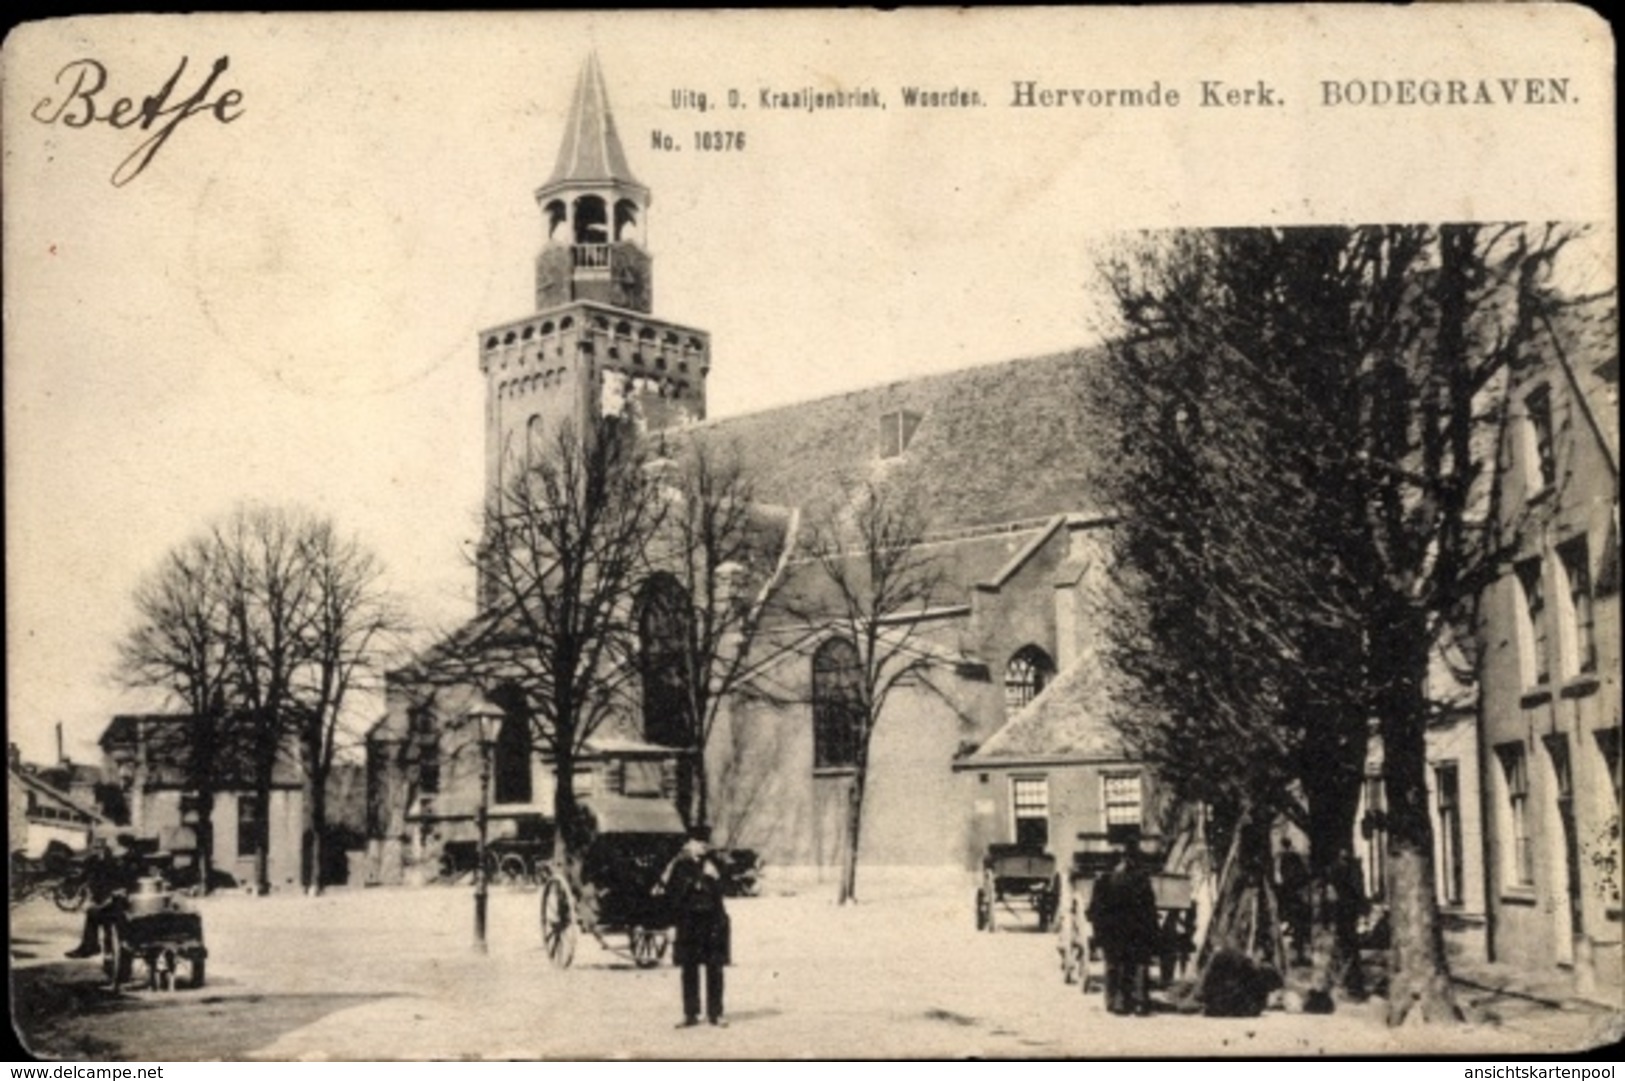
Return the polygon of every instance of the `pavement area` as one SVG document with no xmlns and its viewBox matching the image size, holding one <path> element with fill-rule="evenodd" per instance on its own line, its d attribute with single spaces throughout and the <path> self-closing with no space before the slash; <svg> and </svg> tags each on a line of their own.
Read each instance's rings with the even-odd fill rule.
<svg viewBox="0 0 1625 1081">
<path fill-rule="evenodd" d="M 730 1027 L 680 1029 L 678 971 L 668 963 L 640 971 L 625 953 L 625 936 L 609 938 L 613 951 L 584 938 L 571 969 L 554 969 L 540 948 L 538 893 L 502 887 L 492 893 L 488 955 L 472 950 L 472 895 L 466 886 L 337 890 L 320 897 L 219 895 L 200 901 L 209 953 L 207 986 L 199 990 L 110 992 L 97 962 L 62 957 L 77 940 L 80 919 L 37 899 L 11 911 L 12 1013 L 25 1046 L 42 1058 L 115 1061 L 240 1060 L 1056 1058 L 1371 1055 L 1472 1057 L 1585 1051 L 1619 1039 L 1622 1011 L 1591 1003 L 1530 997 L 1504 981 L 1460 988 L 1470 1023 L 1391 1030 L 1382 1025 L 1382 1002 L 1344 1003 L 1328 1017 L 1271 1011 L 1250 1019 L 1210 1019 L 1163 1010 L 1145 1019 L 1109 1015 L 1097 991 L 1086 995 L 1061 980 L 1054 935 L 1037 933 L 1028 914 L 1000 916 L 1001 933 L 976 933 L 970 884 L 874 886 L 857 906 L 835 906 L 832 885 L 732 901 L 735 964 L 726 971 Z"/>
</svg>

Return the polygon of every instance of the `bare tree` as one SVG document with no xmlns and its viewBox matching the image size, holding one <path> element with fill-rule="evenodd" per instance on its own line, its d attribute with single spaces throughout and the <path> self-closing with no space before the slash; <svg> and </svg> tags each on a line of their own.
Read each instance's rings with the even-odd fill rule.
<svg viewBox="0 0 1625 1081">
<path fill-rule="evenodd" d="M 213 815 L 215 799 L 227 755 L 225 717 L 232 675 L 226 593 L 219 550 L 210 535 L 191 538 L 167 554 L 157 569 L 137 587 L 133 599 L 138 621 L 119 644 L 118 676 L 127 687 L 162 690 L 186 711 L 184 736 L 154 753 L 181 764 L 186 786 L 197 801 L 196 839 L 200 890 L 210 889 L 213 861 Z"/>
<path fill-rule="evenodd" d="M 261 894 L 269 892 L 270 810 L 278 760 L 288 761 L 296 752 L 292 746 L 298 713 L 294 691 L 304 656 L 305 636 L 315 590 L 313 578 L 304 560 L 303 539 L 312 528 L 312 519 L 303 511 L 267 506 L 241 507 L 214 530 L 223 563 L 227 594 L 234 702 L 231 723 L 240 730 L 249 757 L 255 813 L 249 840 L 254 853 L 254 887 Z"/>
<path fill-rule="evenodd" d="M 307 613 L 301 624 L 300 660 L 290 687 L 300 769 L 303 776 L 309 843 L 305 881 L 311 893 L 320 893 L 324 885 L 328 785 L 341 744 L 349 734 L 345 726 L 345 708 L 353 691 L 367 690 L 382 671 L 393 637 L 403 629 L 403 621 L 382 583 L 383 568 L 376 556 L 356 539 L 340 537 L 330 521 L 312 520 L 299 538 L 300 561 L 311 580 Z"/>
<path fill-rule="evenodd" d="M 573 778 L 588 741 L 615 713 L 629 710 L 638 666 L 631 596 L 649 569 L 648 556 L 663 520 L 664 501 L 637 445 L 620 424 L 603 424 L 582 432 L 567 423 L 510 476 L 486 511 L 485 535 L 476 565 L 481 578 L 482 610 L 471 625 L 442 644 L 424 664 L 426 679 L 475 688 L 527 718 L 531 746 L 553 764 L 557 858 L 574 859 L 582 837 Z"/>
<path fill-rule="evenodd" d="M 686 822 L 710 824 L 710 806 L 706 753 L 721 710 L 737 688 L 752 661 L 762 620 L 782 582 L 786 530 L 761 512 L 735 447 L 721 451 L 698 439 L 685 450 L 670 484 L 661 541 L 664 572 L 671 575 L 686 606 L 677 630 L 683 646 L 675 657 L 661 659 L 676 663 L 687 753 L 679 789 L 679 807 Z M 661 676 L 645 670 L 645 683 Z M 644 638 L 645 662 L 651 644 Z"/>
<path fill-rule="evenodd" d="M 853 758 L 844 825 L 843 863 L 837 902 L 856 901 L 856 877 L 872 738 L 892 692 L 908 680 L 922 675 L 930 665 L 930 652 L 920 647 L 919 620 L 942 590 L 943 574 L 932 556 L 924 550 L 925 518 L 920 508 L 898 493 L 868 483 L 857 486 L 848 502 L 850 519 L 814 529 L 809 542 L 809 559 L 832 594 L 823 602 L 803 595 L 786 599 L 786 609 L 806 623 L 829 626 L 856 649 L 856 665 L 850 679 Z"/>
<path fill-rule="evenodd" d="M 181 766 L 199 807 L 199 845 L 206 861 L 212 862 L 212 815 L 216 792 L 248 785 L 259 810 L 248 843 L 254 848 L 256 888 L 268 890 L 269 808 L 278 762 L 290 762 L 304 775 L 305 803 L 316 839 L 325 827 L 325 798 L 348 694 L 380 665 L 384 632 L 394 626 L 394 614 L 382 589 L 378 561 L 355 540 L 339 539 L 332 522 L 289 507 L 244 507 L 173 551 L 135 594 L 140 620 L 121 645 L 121 675 L 128 684 L 166 689 L 188 709 L 186 725 L 153 729 L 152 756 Z M 311 848 L 319 861 L 319 839 Z"/>
</svg>

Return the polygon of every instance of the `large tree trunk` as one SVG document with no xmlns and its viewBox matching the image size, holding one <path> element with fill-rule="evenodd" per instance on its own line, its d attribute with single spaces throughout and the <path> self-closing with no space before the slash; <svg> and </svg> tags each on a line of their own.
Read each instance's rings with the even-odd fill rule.
<svg viewBox="0 0 1625 1081">
<path fill-rule="evenodd" d="M 1386 803 L 1387 887 L 1390 923 L 1388 1025 L 1395 1026 L 1411 1021 L 1439 1022 L 1462 1019 L 1454 1000 L 1445 959 L 1434 883 L 1433 838 L 1427 797 L 1425 735 L 1428 710 L 1425 687 L 1429 637 L 1423 616 L 1407 608 L 1392 618 L 1375 656 L 1387 681 L 1378 703 Z"/>
<path fill-rule="evenodd" d="M 256 895 L 266 896 L 270 891 L 269 861 L 271 801 L 272 786 L 269 781 L 267 769 L 257 783 L 253 794 L 258 804 L 252 840 L 254 852 L 254 885 Z"/>
<path fill-rule="evenodd" d="M 1344 991 L 1363 996 L 1363 981 L 1360 971 L 1356 927 L 1347 921 L 1336 920 L 1337 857 L 1352 845 L 1363 776 L 1364 746 L 1360 747 L 1357 759 L 1347 749 L 1335 769 L 1322 772 L 1309 805 L 1308 821 L 1310 889 L 1310 966 L 1309 997 L 1313 1010 L 1328 1013 L 1332 1006 L 1331 993 L 1340 973 Z"/>
<path fill-rule="evenodd" d="M 850 781 L 845 826 L 845 841 L 838 896 L 838 904 L 845 904 L 856 901 L 856 883 L 866 772 L 865 765 L 861 759 Z"/>
<path fill-rule="evenodd" d="M 305 888 L 312 895 L 319 895 L 324 888 L 325 844 L 327 817 L 325 783 L 315 778 L 306 778 L 309 827 L 308 865 L 305 871 Z"/>
<path fill-rule="evenodd" d="M 709 787 L 708 772 L 703 744 L 692 753 L 692 786 L 693 814 L 690 822 L 704 826 L 710 826 Z"/>
<path fill-rule="evenodd" d="M 214 840 L 213 817 L 215 795 L 212 789 L 197 791 L 197 820 L 195 828 L 196 856 L 198 879 L 197 890 L 200 895 L 207 895 L 211 889 L 211 878 L 214 865 Z"/>
<path fill-rule="evenodd" d="M 573 871 L 589 839 L 582 836 L 582 809 L 574 790 L 575 761 L 569 752 L 555 756 L 554 825 L 554 860 L 560 866 Z"/>
</svg>

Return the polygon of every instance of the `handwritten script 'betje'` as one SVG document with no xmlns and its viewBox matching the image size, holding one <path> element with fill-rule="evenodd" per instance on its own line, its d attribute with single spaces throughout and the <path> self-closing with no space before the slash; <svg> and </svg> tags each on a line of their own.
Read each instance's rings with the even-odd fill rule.
<svg viewBox="0 0 1625 1081">
<path fill-rule="evenodd" d="M 229 65 L 229 57 L 222 56 L 215 61 L 208 77 L 190 97 L 170 103 L 189 60 L 183 56 L 174 73 L 156 94 L 144 97 L 138 105 L 132 98 L 119 97 L 103 110 L 97 99 L 107 84 L 108 72 L 100 62 L 87 58 L 69 62 L 56 75 L 57 88 L 72 85 L 60 98 L 45 97 L 34 107 L 31 116 L 42 123 L 82 129 L 100 121 L 116 129 L 135 127 L 154 132 L 128 155 L 113 172 L 110 182 L 119 188 L 140 175 L 180 124 L 198 113 L 211 112 L 221 124 L 231 123 L 243 115 L 241 90 L 226 89 L 210 102 L 210 91 Z"/>
</svg>

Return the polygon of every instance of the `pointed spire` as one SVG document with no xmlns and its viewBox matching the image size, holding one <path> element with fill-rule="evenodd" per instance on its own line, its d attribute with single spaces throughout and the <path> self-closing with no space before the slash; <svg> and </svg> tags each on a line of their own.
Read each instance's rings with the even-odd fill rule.
<svg viewBox="0 0 1625 1081">
<path fill-rule="evenodd" d="M 618 137 L 596 52 L 589 54 L 578 77 L 564 134 L 553 173 L 542 189 L 582 182 L 594 183 L 611 182 L 642 189 L 629 168 L 624 150 Z"/>
</svg>

